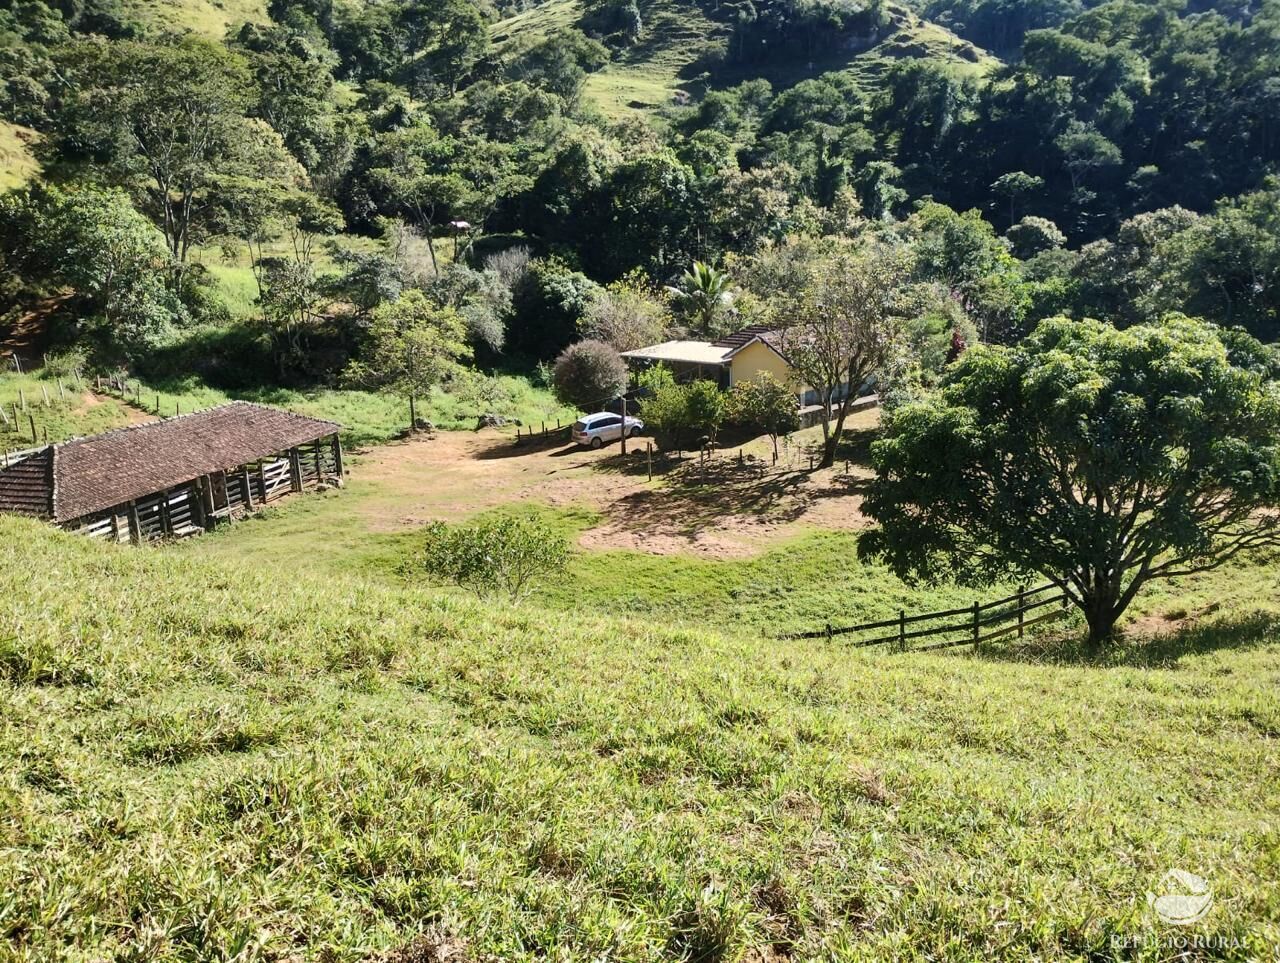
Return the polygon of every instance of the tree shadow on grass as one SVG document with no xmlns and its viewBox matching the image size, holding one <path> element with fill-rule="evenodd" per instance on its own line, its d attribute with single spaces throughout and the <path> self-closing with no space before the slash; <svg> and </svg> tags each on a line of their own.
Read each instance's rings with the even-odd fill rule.
<svg viewBox="0 0 1280 963">
<path fill-rule="evenodd" d="M 621 496 L 606 513 L 615 523 L 634 533 L 692 535 L 715 526 L 728 516 L 749 517 L 769 526 L 799 520 L 818 500 L 858 493 L 867 479 L 837 474 L 829 484 L 814 484 L 812 473 L 804 469 L 776 468 L 761 459 L 718 456 L 703 462 L 695 455 L 679 459 L 654 456 L 653 477 L 664 481 L 660 489 L 647 489 Z M 596 470 L 637 478 L 648 478 L 649 459 L 643 450 L 602 460 L 595 465 Z"/>
<path fill-rule="evenodd" d="M 1087 648 L 1083 632 L 1039 637 L 1020 644 L 989 645 L 981 649 L 977 657 L 993 661 L 1063 665 L 1086 665 L 1104 667 L 1173 668 L 1186 656 L 1203 655 L 1222 650 L 1242 651 L 1274 643 L 1280 639 L 1280 613 L 1253 611 L 1199 622 L 1170 631 L 1148 636 L 1123 635 L 1099 653 L 1093 653 Z"/>
<path fill-rule="evenodd" d="M 846 428 L 836 448 L 836 465 L 844 463 L 864 469 L 872 469 L 871 444 L 881 436 L 879 426 L 859 429 Z"/>
</svg>

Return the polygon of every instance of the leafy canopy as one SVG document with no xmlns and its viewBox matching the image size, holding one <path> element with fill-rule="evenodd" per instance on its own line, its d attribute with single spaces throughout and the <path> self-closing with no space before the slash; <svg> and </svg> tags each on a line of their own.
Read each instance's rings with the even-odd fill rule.
<svg viewBox="0 0 1280 963">
<path fill-rule="evenodd" d="M 619 396 L 626 390 L 628 375 L 626 364 L 614 348 L 602 341 L 584 340 L 565 349 L 556 360 L 553 375 L 553 386 L 556 398 L 565 404 L 585 411 L 599 410 L 603 405 Z"/>
<path fill-rule="evenodd" d="M 1177 316 L 1122 331 L 1100 322 L 1050 319 L 1017 347 L 977 346 L 964 353 L 945 378 L 940 391 L 894 412 L 872 452 L 878 471 L 864 506 L 881 524 L 863 543 L 872 554 L 881 554 L 904 578 L 983 584 L 1002 578 L 1037 574 L 1058 582 L 1086 617 L 1094 644 L 1106 638 L 1143 583 L 1212 568 L 1246 551 L 1280 546 L 1275 508 L 1280 506 L 1280 386 L 1274 352 L 1239 332 L 1224 332 L 1202 321 Z"/>
</svg>

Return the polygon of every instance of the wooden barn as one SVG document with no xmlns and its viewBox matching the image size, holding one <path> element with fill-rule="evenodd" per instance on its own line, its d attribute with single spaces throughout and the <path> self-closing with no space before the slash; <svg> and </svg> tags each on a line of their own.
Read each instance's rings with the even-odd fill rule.
<svg viewBox="0 0 1280 963">
<path fill-rule="evenodd" d="M 49 445 L 0 468 L 0 510 L 36 516 L 89 536 L 136 543 L 200 533 L 220 519 L 233 519 L 287 495 L 328 484 L 342 485 L 343 466 L 338 424 L 247 402 L 235 402 L 195 413 Z"/>
</svg>

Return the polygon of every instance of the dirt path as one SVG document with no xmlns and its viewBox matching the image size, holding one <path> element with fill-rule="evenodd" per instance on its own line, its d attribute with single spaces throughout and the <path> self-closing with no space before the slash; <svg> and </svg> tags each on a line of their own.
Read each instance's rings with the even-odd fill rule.
<svg viewBox="0 0 1280 963">
<path fill-rule="evenodd" d="M 111 399 L 107 396 L 101 396 L 86 388 L 82 394 L 76 410 L 76 414 L 83 414 L 106 403 Z M 126 416 L 126 424 L 130 426 L 147 423 L 157 420 L 157 418 L 126 403 L 121 402 L 119 406 L 124 412 Z"/>
<path fill-rule="evenodd" d="M 448 432 L 376 448 L 358 458 L 355 480 L 371 483 L 356 508 L 371 531 L 394 532 L 439 519 L 450 521 L 501 505 L 530 501 L 563 508 L 584 507 L 600 514 L 604 521 L 582 534 L 582 547 L 600 550 L 622 548 L 658 554 L 687 554 L 712 558 L 742 558 L 760 553 L 771 543 L 811 528 L 852 530 L 867 527 L 860 491 L 870 473 L 856 466 L 810 473 L 806 470 L 762 470 L 767 442 L 744 446 L 762 455 L 740 460 L 724 452 L 705 470 L 691 463 L 651 482 L 646 478 L 642 445 L 624 461 L 615 445 L 596 452 L 572 446 L 518 447 L 499 430 L 474 433 Z M 874 425 L 875 412 L 861 421 Z"/>
</svg>

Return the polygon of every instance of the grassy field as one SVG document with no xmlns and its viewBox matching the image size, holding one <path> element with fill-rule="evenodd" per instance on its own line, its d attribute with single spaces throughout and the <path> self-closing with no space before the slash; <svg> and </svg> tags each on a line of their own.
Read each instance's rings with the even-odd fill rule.
<svg viewBox="0 0 1280 963">
<path fill-rule="evenodd" d="M 267 18 L 265 0 L 126 0 L 122 5 L 130 17 L 161 28 L 194 31 L 216 39 L 223 39 L 228 28 L 246 22 L 264 22 Z"/>
<path fill-rule="evenodd" d="M 20 187 L 39 172 L 39 166 L 32 153 L 31 146 L 35 135 L 33 131 L 0 120 L 0 192 Z"/>
<path fill-rule="evenodd" d="M 57 378 L 28 374 L 20 375 L 11 372 L 0 374 L 0 407 L 6 412 L 0 419 L 0 450 L 26 449 L 33 446 L 31 425 L 34 421 L 37 440 L 41 443 L 46 439 L 55 441 L 123 426 L 131 421 L 130 407 L 116 399 L 95 397 L 84 390 L 84 385 L 77 387 L 71 378 L 62 378 L 62 391 Z"/>
<path fill-rule="evenodd" d="M 305 560 L 280 554 L 250 565 L 96 545 L 18 520 L 0 519 L 0 706 L 0 957 L 11 959 L 281 960 L 433 959 L 444 948 L 473 959 L 784 960 L 1170 959 L 1161 938 L 1196 935 L 1222 946 L 1200 958 L 1268 959 L 1280 934 L 1277 738 L 1280 647 L 1269 619 L 1178 641 L 1183 651 L 1168 667 L 1032 665 L 998 656 L 852 654 L 840 648 L 613 619 L 588 605 L 567 616 L 536 605 L 486 608 L 451 594 L 308 570 Z M 1144 896 L 1172 866 L 1211 880 L 1216 905 L 1189 931 L 1160 928 Z"/>
<path fill-rule="evenodd" d="M 725 87 L 756 77 L 764 77 L 779 90 L 827 72 L 845 71 L 869 91 L 876 89 L 880 78 L 898 59 L 926 56 L 952 65 L 957 72 L 979 74 L 994 68 L 1000 61 L 938 25 L 924 20 L 904 5 L 889 4 L 892 25 L 878 43 L 865 50 L 842 51 L 814 61 L 784 57 L 743 69 L 720 65 L 709 75 L 698 79 L 688 76 L 693 66 L 724 48 L 729 32 L 725 25 L 708 17 L 698 5 L 670 0 L 650 0 L 639 5 L 645 27 L 639 42 L 622 53 L 604 69 L 588 76 L 583 95 L 612 121 L 672 106 L 679 90 L 699 98 L 708 86 Z M 577 22 L 582 14 L 582 0 L 548 0 L 496 24 L 490 34 L 498 50 L 515 37 L 542 36 Z"/>
</svg>

